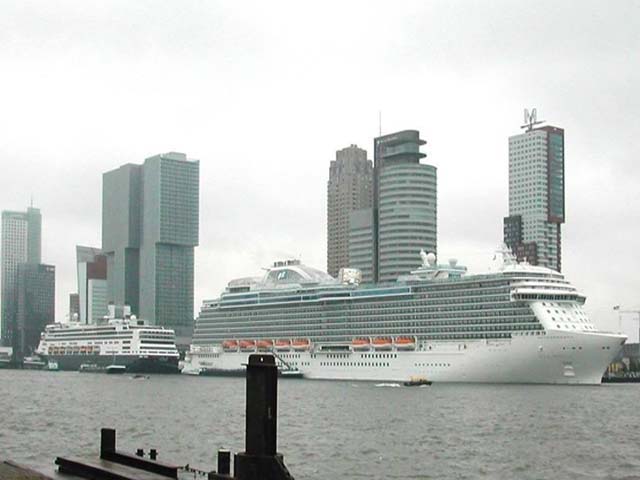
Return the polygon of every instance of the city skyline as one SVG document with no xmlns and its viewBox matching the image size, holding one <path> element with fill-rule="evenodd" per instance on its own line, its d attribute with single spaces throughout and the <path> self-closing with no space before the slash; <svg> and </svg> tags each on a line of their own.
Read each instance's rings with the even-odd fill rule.
<svg viewBox="0 0 640 480">
<path fill-rule="evenodd" d="M 100 245 L 101 173 L 159 151 L 187 151 L 201 160 L 201 244 L 196 254 L 195 313 L 203 299 L 217 296 L 231 278 L 259 273 L 260 268 L 283 256 L 301 256 L 305 263 L 322 269 L 326 264 L 326 162 L 337 146 L 355 143 L 369 149 L 374 136 L 408 128 L 419 129 L 438 172 L 438 249 L 440 258 L 455 257 L 475 271 L 489 267 L 494 249 L 502 239 L 502 219 L 508 211 L 508 138 L 519 128 L 523 108 L 537 107 L 540 115 L 568 131 L 566 203 L 571 218 L 563 228 L 562 272 L 588 296 L 587 309 L 598 326 L 615 329 L 618 321 L 612 305 L 637 308 L 638 281 L 615 264 L 637 264 L 638 171 L 635 133 L 638 34 L 623 20 L 638 14 L 638 6 L 624 2 L 614 6 L 587 2 L 579 10 L 566 5 L 524 5 L 516 11 L 498 6 L 488 10 L 478 5 L 410 5 L 406 8 L 346 6 L 340 11 L 311 7 L 307 14 L 296 6 L 293 13 L 306 21 L 287 23 L 278 6 L 259 6 L 238 16 L 234 6 L 213 5 L 201 11 L 192 4 L 181 10 L 181 22 L 172 22 L 174 7 L 139 8 L 117 2 L 93 17 L 67 2 L 42 30 L 36 7 L 11 5 L 1 22 L 5 33 L 1 57 L 9 73 L 0 80 L 4 103 L 14 115 L 1 121 L 6 134 L 0 155 L 11 166 L 0 182 L 0 207 L 4 210 L 20 209 L 34 192 L 48 235 L 42 256 L 57 269 L 57 318 L 65 318 L 69 292 L 75 291 L 74 245 Z M 331 25 L 343 33 L 333 40 L 321 35 L 321 25 Z M 637 340 L 637 324 L 629 321 L 622 327 Z M 387 30 L 388 21 L 407 26 L 401 31 Z"/>
</svg>

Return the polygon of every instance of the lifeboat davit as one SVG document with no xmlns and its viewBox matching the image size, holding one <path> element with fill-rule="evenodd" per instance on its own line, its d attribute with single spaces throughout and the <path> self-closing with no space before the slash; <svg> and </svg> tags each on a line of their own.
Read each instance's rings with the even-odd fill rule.
<svg viewBox="0 0 640 480">
<path fill-rule="evenodd" d="M 354 338 L 352 341 L 352 349 L 358 351 L 365 351 L 370 349 L 370 347 L 371 343 L 369 338 L 364 337 L 360 337 L 358 338 Z"/>
<path fill-rule="evenodd" d="M 377 337 L 373 339 L 372 344 L 375 350 L 385 351 L 387 350 L 391 350 L 393 346 L 393 341 L 391 337 Z"/>
<path fill-rule="evenodd" d="M 238 341 L 236 340 L 224 340 L 222 344 L 223 350 L 229 352 L 234 352 L 238 350 Z"/>
<path fill-rule="evenodd" d="M 394 343 L 397 350 L 415 350 L 416 346 L 416 341 L 415 337 L 411 336 L 400 336 L 396 338 Z"/>
<path fill-rule="evenodd" d="M 240 351 L 247 352 L 251 352 L 255 351 L 256 347 L 256 342 L 253 340 L 240 340 L 239 345 Z"/>
<path fill-rule="evenodd" d="M 310 340 L 307 338 L 297 338 L 299 339 L 294 339 L 291 343 L 292 348 L 296 351 L 304 351 L 309 350 L 311 343 L 310 345 Z"/>
<path fill-rule="evenodd" d="M 273 344 L 274 344 L 273 340 L 268 339 L 264 339 L 262 340 L 258 340 L 256 343 L 257 349 L 260 351 L 269 351 L 273 349 Z"/>
<path fill-rule="evenodd" d="M 288 339 L 279 339 L 275 341 L 275 349 L 278 351 L 289 351 L 291 347 L 291 341 Z"/>
</svg>

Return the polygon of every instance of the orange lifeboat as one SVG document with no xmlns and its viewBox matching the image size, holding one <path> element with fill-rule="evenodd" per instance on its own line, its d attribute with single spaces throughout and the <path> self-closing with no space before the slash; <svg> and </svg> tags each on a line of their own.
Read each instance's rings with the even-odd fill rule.
<svg viewBox="0 0 640 480">
<path fill-rule="evenodd" d="M 415 350 L 416 346 L 416 341 L 415 337 L 411 336 L 400 336 L 396 338 L 394 343 L 397 350 Z"/>
<path fill-rule="evenodd" d="M 377 337 L 373 339 L 372 344 L 375 350 L 381 350 L 383 351 L 387 350 L 391 350 L 393 345 L 393 341 L 391 337 Z"/>
<path fill-rule="evenodd" d="M 264 339 L 262 340 L 258 340 L 256 343 L 257 349 L 260 351 L 268 351 L 273 349 L 273 340 L 268 339 Z"/>
<path fill-rule="evenodd" d="M 310 346 L 310 340 L 307 338 L 297 338 L 299 339 L 294 339 L 291 343 L 292 348 L 297 351 L 304 351 L 309 350 Z"/>
<path fill-rule="evenodd" d="M 369 350 L 370 348 L 371 343 L 369 338 L 364 337 L 360 337 L 358 338 L 354 338 L 352 341 L 352 346 L 353 350 L 361 351 L 365 350 Z"/>
<path fill-rule="evenodd" d="M 253 340 L 241 340 L 239 343 L 239 347 L 241 351 L 246 352 L 250 352 L 255 351 L 256 347 L 256 342 Z"/>
<path fill-rule="evenodd" d="M 275 349 L 278 351 L 289 351 L 291 347 L 291 341 L 288 339 L 279 339 L 275 341 Z"/>
<path fill-rule="evenodd" d="M 223 350 L 229 352 L 234 352 L 238 350 L 238 341 L 236 340 L 224 340 L 222 344 Z"/>
</svg>

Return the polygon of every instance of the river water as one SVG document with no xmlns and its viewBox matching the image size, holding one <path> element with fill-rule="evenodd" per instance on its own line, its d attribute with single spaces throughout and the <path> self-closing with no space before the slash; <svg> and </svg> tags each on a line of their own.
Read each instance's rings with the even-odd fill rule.
<svg viewBox="0 0 640 480">
<path fill-rule="evenodd" d="M 284 454 L 285 463 L 296 479 L 436 479 L 515 478 L 548 479 L 605 479 L 640 478 L 640 435 L 638 405 L 640 385 L 564 386 L 443 384 L 411 388 L 365 382 L 338 382 L 282 379 L 279 385 L 278 450 Z M 98 451 L 100 427 L 117 428 L 119 449 L 133 453 L 136 448 L 158 448 L 160 460 L 207 470 L 215 469 L 215 452 L 222 446 L 238 452 L 244 449 L 245 379 L 239 378 L 194 377 L 177 375 L 158 375 L 145 379 L 101 374 L 0 370 L 0 459 L 14 460 L 52 473 L 54 457 Z"/>
</svg>

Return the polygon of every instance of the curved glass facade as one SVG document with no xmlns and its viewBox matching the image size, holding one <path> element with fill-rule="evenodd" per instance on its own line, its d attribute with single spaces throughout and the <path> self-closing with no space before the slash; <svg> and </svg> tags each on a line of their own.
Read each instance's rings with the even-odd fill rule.
<svg viewBox="0 0 640 480">
<path fill-rule="evenodd" d="M 378 281 L 392 281 L 412 270 L 420 266 L 420 260 L 416 253 L 423 249 L 427 252 L 437 252 L 437 172 L 434 166 L 415 163 L 386 164 L 379 176 L 378 201 Z"/>
</svg>

